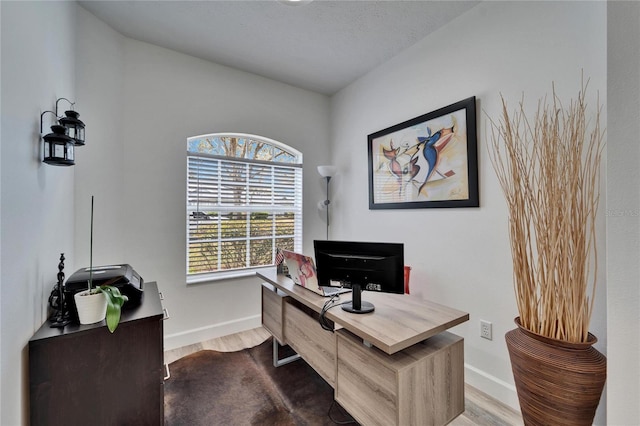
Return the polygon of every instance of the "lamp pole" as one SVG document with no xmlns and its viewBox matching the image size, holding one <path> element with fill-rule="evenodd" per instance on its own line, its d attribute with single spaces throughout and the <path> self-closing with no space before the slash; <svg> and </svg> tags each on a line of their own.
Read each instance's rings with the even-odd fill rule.
<svg viewBox="0 0 640 426">
<path fill-rule="evenodd" d="M 329 183 L 332 177 L 336 172 L 336 167 L 331 165 L 322 165 L 317 167 L 318 172 L 326 181 L 326 198 L 323 203 L 324 207 L 326 210 L 326 239 L 329 240 L 329 225 L 330 227 L 329 218 L 329 208 L 330 200 Z"/>
<path fill-rule="evenodd" d="M 326 195 L 327 193 L 326 199 L 324 202 L 326 209 L 326 239 L 329 240 L 329 206 L 330 202 L 329 189 L 329 183 L 331 179 L 331 176 L 326 176 Z"/>
</svg>

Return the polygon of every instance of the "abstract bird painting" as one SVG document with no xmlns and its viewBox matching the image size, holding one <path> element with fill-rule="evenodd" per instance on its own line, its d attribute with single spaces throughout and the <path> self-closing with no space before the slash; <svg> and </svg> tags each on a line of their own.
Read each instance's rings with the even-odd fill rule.
<svg viewBox="0 0 640 426">
<path fill-rule="evenodd" d="M 470 142 L 468 124 L 469 112 L 467 108 L 461 108 L 424 120 L 420 117 L 369 136 L 370 172 L 370 204 L 403 203 L 430 201 L 439 201 L 466 200 L 470 199 L 469 161 L 476 162 L 475 119 L 475 107 L 473 113 L 472 139 Z M 476 194 L 471 194 L 477 197 L 477 188 L 471 188 Z M 477 175 L 473 182 L 477 187 Z"/>
</svg>

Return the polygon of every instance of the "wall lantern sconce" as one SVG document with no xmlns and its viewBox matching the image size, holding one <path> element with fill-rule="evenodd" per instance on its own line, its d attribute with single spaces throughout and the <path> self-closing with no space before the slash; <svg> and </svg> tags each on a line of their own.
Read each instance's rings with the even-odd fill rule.
<svg viewBox="0 0 640 426">
<path fill-rule="evenodd" d="M 326 235 L 327 241 L 329 238 L 329 206 L 330 202 L 329 189 L 329 183 L 331 179 L 336 173 L 337 170 L 335 166 L 329 165 L 322 165 L 317 167 L 318 172 L 322 177 L 326 179 L 326 198 L 322 203 L 321 201 L 319 206 L 326 209 Z"/>
<path fill-rule="evenodd" d="M 58 113 L 58 105 L 59 101 L 64 100 L 70 103 L 72 108 L 76 104 L 65 98 L 59 98 L 56 102 L 56 116 L 59 117 L 59 123 L 67 129 L 67 135 L 75 140 L 74 146 L 85 146 L 85 125 L 79 118 L 79 113 L 73 109 L 71 110 L 65 111 L 65 116 L 61 117 Z"/>
<path fill-rule="evenodd" d="M 43 152 L 44 150 L 43 162 L 50 165 L 63 166 L 71 166 L 75 164 L 75 147 L 85 145 L 85 124 L 78 118 L 80 114 L 73 110 L 65 111 L 65 116 L 58 116 L 58 103 L 62 100 L 69 102 L 73 108 L 74 103 L 65 98 L 59 98 L 56 102 L 56 111 L 45 111 L 41 114 L 40 123 L 40 133 L 43 134 L 43 116 L 48 113 L 55 115 L 58 122 L 51 127 L 52 132 L 43 136 L 44 143 Z"/>
<path fill-rule="evenodd" d="M 75 164 L 74 151 L 74 139 L 70 137 L 66 134 L 66 128 L 61 125 L 58 124 L 51 126 L 52 133 L 43 136 L 44 144 L 44 151 L 43 162 L 51 165 L 62 166 L 71 166 Z M 41 114 L 41 134 L 42 132 L 42 119 L 45 113 L 56 114 L 51 111 L 46 111 Z"/>
</svg>

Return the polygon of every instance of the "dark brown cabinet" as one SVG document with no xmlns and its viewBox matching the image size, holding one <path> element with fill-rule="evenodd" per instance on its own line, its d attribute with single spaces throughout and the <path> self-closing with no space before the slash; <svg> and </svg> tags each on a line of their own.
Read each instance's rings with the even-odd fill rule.
<svg viewBox="0 0 640 426">
<path fill-rule="evenodd" d="M 29 341 L 30 425 L 110 425 L 162 425 L 164 420 L 163 318 L 163 310 L 156 282 L 144 283 L 144 293 L 142 303 L 137 307 L 124 310 L 119 326 L 113 334 L 109 332 L 104 322 L 90 325 L 68 325 L 62 329 L 50 328 L 47 321 Z"/>
</svg>

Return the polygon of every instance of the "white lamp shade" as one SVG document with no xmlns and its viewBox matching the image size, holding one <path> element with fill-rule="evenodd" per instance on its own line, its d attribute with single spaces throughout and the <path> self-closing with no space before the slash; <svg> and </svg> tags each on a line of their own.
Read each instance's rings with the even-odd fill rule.
<svg viewBox="0 0 640 426">
<path fill-rule="evenodd" d="M 323 177 L 330 177 L 334 176 L 337 170 L 335 166 L 329 165 L 321 165 L 317 167 L 318 173 Z"/>
</svg>

